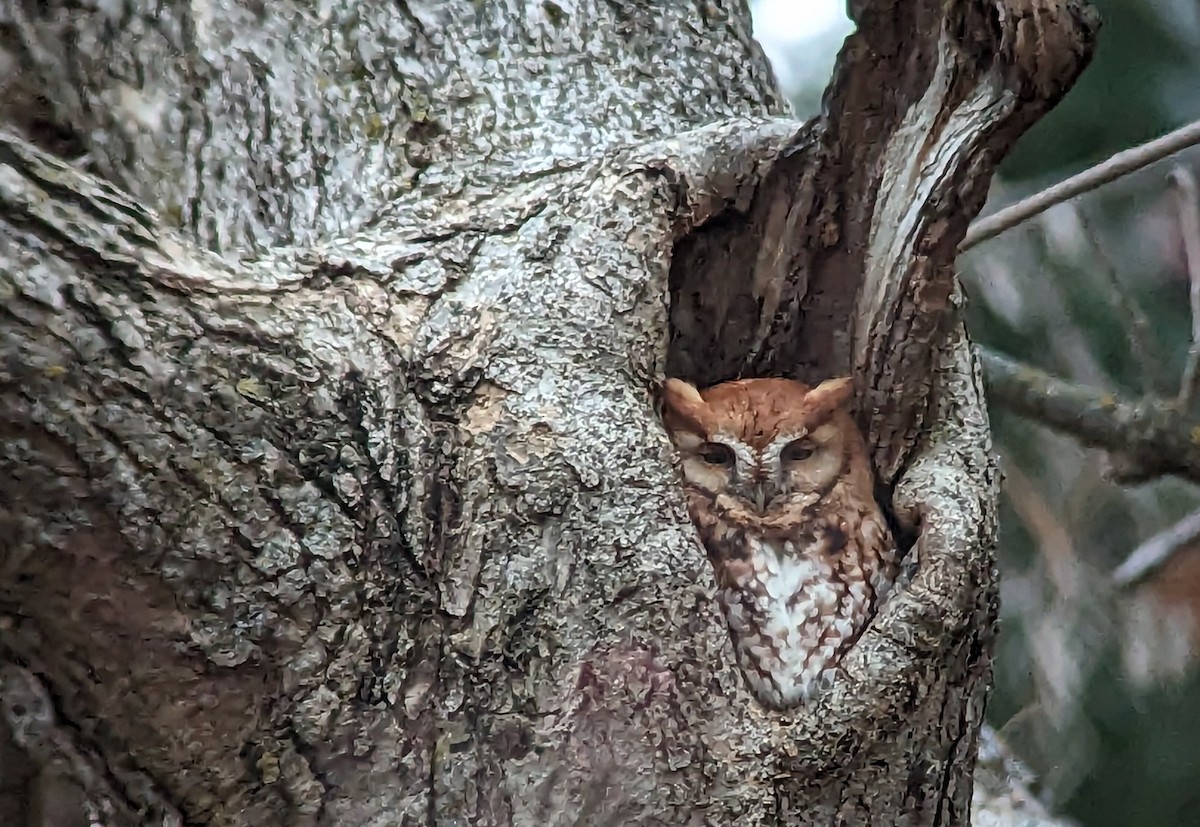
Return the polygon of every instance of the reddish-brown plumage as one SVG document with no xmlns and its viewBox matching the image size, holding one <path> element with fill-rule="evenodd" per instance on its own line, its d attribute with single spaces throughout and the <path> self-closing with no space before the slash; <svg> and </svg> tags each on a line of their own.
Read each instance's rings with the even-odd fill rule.
<svg viewBox="0 0 1200 827">
<path fill-rule="evenodd" d="M 689 508 L 716 574 L 719 601 L 726 617 L 737 660 L 757 700 L 772 708 L 785 708 L 805 701 L 823 685 L 867 625 L 894 581 L 897 560 L 886 522 L 873 496 L 873 480 L 864 440 L 845 408 L 852 391 L 850 379 L 829 380 L 813 388 L 787 379 L 754 379 L 729 382 L 701 391 L 674 378 L 664 386 L 664 421 L 681 456 Z"/>
<path fill-rule="evenodd" d="M 847 378 L 833 380 L 814 389 L 794 380 L 779 378 L 766 378 L 729 381 L 700 391 L 678 379 L 667 379 L 664 390 L 666 408 L 679 424 L 685 424 L 694 431 L 712 433 L 723 430 L 759 451 L 783 432 L 796 429 L 806 422 L 823 421 L 839 413 L 849 419 L 840 409 L 852 392 L 852 381 Z"/>
</svg>

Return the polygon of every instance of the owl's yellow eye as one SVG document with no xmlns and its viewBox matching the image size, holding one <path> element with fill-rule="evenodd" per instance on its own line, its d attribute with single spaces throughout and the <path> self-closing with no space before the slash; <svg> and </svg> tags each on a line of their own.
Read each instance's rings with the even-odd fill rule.
<svg viewBox="0 0 1200 827">
<path fill-rule="evenodd" d="M 800 461 L 810 458 L 814 452 L 814 446 L 805 440 L 794 440 L 786 445 L 781 452 L 781 459 L 786 462 L 789 461 Z"/>
<path fill-rule="evenodd" d="M 724 466 L 732 466 L 734 463 L 734 455 L 732 450 L 726 445 L 720 443 L 708 442 L 701 446 L 698 452 L 701 459 L 705 462 L 711 465 Z"/>
</svg>

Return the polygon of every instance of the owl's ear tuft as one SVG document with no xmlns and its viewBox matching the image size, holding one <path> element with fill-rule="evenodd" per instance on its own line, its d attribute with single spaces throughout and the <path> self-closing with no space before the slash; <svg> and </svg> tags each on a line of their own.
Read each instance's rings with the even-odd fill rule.
<svg viewBox="0 0 1200 827">
<path fill-rule="evenodd" d="M 809 415 L 828 416 L 835 411 L 845 406 L 852 398 L 854 389 L 852 377 L 840 377 L 824 381 L 808 392 L 803 403 L 804 408 Z"/>
<path fill-rule="evenodd" d="M 667 378 L 664 383 L 664 398 L 672 405 L 677 404 L 676 400 L 685 401 L 692 404 L 704 404 L 702 397 L 696 387 L 687 381 L 676 378 Z"/>
<path fill-rule="evenodd" d="M 683 380 L 669 377 L 664 383 L 662 393 L 664 419 L 668 425 L 684 425 L 693 430 L 704 431 L 703 423 L 709 412 L 708 406 L 695 386 Z"/>
</svg>

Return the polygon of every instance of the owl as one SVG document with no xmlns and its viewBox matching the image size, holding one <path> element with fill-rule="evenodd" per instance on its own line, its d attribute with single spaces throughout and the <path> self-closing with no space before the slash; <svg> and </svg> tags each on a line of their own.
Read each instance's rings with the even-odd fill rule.
<svg viewBox="0 0 1200 827">
<path fill-rule="evenodd" d="M 772 709 L 786 709 L 810 700 L 828 681 L 845 653 L 857 640 L 896 580 L 897 556 L 889 527 L 873 495 L 873 472 L 862 434 L 846 408 L 853 392 L 850 378 L 831 379 L 813 387 L 786 378 L 734 380 L 699 391 L 686 381 L 667 379 L 663 395 L 663 420 L 680 457 L 689 510 L 715 572 L 719 599 L 739 666 L 758 702 Z"/>
</svg>

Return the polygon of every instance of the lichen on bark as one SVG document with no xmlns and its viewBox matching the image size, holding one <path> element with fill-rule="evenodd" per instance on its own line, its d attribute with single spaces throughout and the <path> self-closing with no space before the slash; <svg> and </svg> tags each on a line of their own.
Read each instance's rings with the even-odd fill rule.
<svg viewBox="0 0 1200 827">
<path fill-rule="evenodd" d="M 952 256 L 1006 147 L 1063 93 L 1088 56 L 1095 22 L 1072 0 L 856 3 L 859 31 L 846 43 L 820 119 L 803 125 L 789 119 L 741 3 L 158 3 L 152 11 L 129 0 L 81 9 L 42 3 L 0 6 L 0 47 L 19 57 L 0 138 L 0 568 L 0 686 L 39 703 L 4 707 L 14 743 L 69 782 L 106 824 L 316 825 L 605 823 L 678 824 L 966 824 L 996 616 L 992 545 L 995 475 L 976 365 L 958 315 Z M 785 716 L 758 709 L 740 682 L 712 596 L 712 577 L 685 512 L 652 394 L 664 373 L 708 382 L 738 374 L 814 377 L 852 370 L 888 503 L 911 546 L 908 585 L 846 662 L 846 675 L 820 703 Z"/>
</svg>

